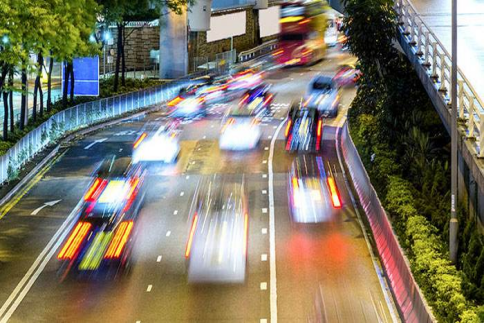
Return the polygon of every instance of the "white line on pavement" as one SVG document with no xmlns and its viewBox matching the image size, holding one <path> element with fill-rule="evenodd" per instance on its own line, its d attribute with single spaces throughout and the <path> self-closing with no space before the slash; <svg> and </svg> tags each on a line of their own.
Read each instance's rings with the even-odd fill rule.
<svg viewBox="0 0 484 324">
<path fill-rule="evenodd" d="M 260 283 L 260 289 L 263 290 L 267 290 L 267 282 L 264 282 Z"/>
<path fill-rule="evenodd" d="M 171 234 L 171 231 L 167 231 L 166 235 L 168 238 Z"/>
<path fill-rule="evenodd" d="M 268 231 L 267 232 L 267 228 L 262 228 L 262 230 L 261 231 L 263 235 L 266 235 Z"/>
<path fill-rule="evenodd" d="M 157 262 L 161 262 L 162 258 L 162 257 L 160 254 L 157 258 Z"/>
<path fill-rule="evenodd" d="M 180 194 L 180 196 L 184 196 L 184 192 L 182 191 Z"/>
<path fill-rule="evenodd" d="M 146 292 L 151 292 L 151 291 L 153 287 L 152 285 L 148 285 Z"/>
<path fill-rule="evenodd" d="M 178 213 L 178 210 L 176 210 L 172 213 L 175 215 L 179 214 Z"/>
<path fill-rule="evenodd" d="M 262 254 L 261 257 L 261 261 L 265 261 L 263 262 L 267 261 L 267 254 Z"/>
<path fill-rule="evenodd" d="M 269 186 L 269 212 L 270 240 L 270 297 L 271 323 L 277 323 L 277 293 L 276 270 L 276 258 L 275 235 L 275 214 L 274 191 L 273 159 L 274 157 L 274 148 L 277 137 L 286 120 L 284 119 L 277 128 L 271 141 L 271 147 L 268 160 L 269 160 L 268 168 L 269 176 L 268 184 Z"/>
<path fill-rule="evenodd" d="M 267 194 L 267 190 L 262 190 L 262 194 Z"/>
<path fill-rule="evenodd" d="M 262 213 L 266 214 L 268 211 L 268 209 L 266 208 L 262 208 Z"/>
<path fill-rule="evenodd" d="M 20 304 L 44 269 L 48 262 L 59 247 L 75 222 L 75 216 L 83 201 L 80 201 L 67 218 L 44 249 L 39 255 L 30 268 L 16 287 L 0 310 L 0 323 L 4 323 L 8 321 Z"/>
</svg>

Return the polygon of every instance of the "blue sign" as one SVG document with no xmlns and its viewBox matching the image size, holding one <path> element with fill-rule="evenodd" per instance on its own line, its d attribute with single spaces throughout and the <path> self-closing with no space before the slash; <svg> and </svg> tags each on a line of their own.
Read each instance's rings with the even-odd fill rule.
<svg viewBox="0 0 484 324">
<path fill-rule="evenodd" d="M 76 58 L 73 60 L 74 78 L 74 96 L 99 96 L 99 56 L 92 57 Z M 62 90 L 64 86 L 65 65 L 62 70 Z M 68 83 L 68 93 L 70 93 L 70 80 Z"/>
</svg>

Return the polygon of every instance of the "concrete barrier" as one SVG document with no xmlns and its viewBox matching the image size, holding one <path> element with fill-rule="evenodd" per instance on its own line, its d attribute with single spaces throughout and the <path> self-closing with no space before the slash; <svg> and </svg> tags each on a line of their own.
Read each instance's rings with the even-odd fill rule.
<svg viewBox="0 0 484 324">
<path fill-rule="evenodd" d="M 397 305 L 402 320 L 406 322 L 436 322 L 419 288 L 412 275 L 408 261 L 405 256 L 394 233 L 390 222 L 373 187 L 349 133 L 348 126 L 346 122 L 342 129 L 340 140 L 344 160 L 350 174 L 360 202 L 365 212 L 367 219 L 372 231 L 376 247 L 393 295 Z"/>
</svg>

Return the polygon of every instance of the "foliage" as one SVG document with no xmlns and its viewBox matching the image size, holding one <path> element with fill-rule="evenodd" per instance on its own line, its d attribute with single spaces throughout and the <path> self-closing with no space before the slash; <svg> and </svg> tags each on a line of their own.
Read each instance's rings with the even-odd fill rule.
<svg viewBox="0 0 484 324">
<path fill-rule="evenodd" d="M 484 296 L 484 259 L 483 236 L 475 232 L 476 224 L 470 225 L 468 220 L 460 222 L 468 224 L 462 235 L 460 271 L 448 261 L 447 245 L 450 198 L 450 178 L 448 146 L 450 139 L 417 76 L 407 59 L 393 47 L 397 24 L 391 0 L 346 0 L 347 17 L 343 23 L 350 51 L 358 57 L 363 75 L 359 80 L 357 94 L 349 113 L 350 128 L 353 139 L 374 186 L 390 217 L 401 244 L 406 250 L 415 277 L 439 321 L 450 322 L 472 322 L 482 318 L 483 308 Z"/>
<path fill-rule="evenodd" d="M 126 86 L 121 88 L 118 93 L 113 93 L 112 88 L 112 78 L 104 80 L 102 79 L 100 83 L 100 91 L 101 95 L 99 98 L 95 97 L 76 97 L 69 107 L 72 107 L 79 104 L 113 96 L 118 94 L 131 92 L 152 87 L 160 84 L 159 81 L 147 79 L 143 80 L 127 79 Z M 8 141 L 0 141 L 0 155 L 2 155 L 17 142 L 28 133 L 36 128 L 56 113 L 63 110 L 62 103 L 62 99 L 53 104 L 53 108 L 51 112 L 46 114 L 41 118 L 34 122 L 32 120 L 23 130 L 17 129 L 11 133 Z M 49 134 L 45 133 L 41 134 L 47 138 Z"/>
</svg>

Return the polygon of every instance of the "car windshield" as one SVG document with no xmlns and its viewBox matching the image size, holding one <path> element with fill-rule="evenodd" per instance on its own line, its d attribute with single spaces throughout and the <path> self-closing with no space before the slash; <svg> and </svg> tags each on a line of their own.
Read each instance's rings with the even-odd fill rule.
<svg viewBox="0 0 484 324">
<path fill-rule="evenodd" d="M 280 41 L 303 41 L 305 37 L 305 35 L 303 34 L 283 34 L 278 37 L 280 37 Z"/>
<path fill-rule="evenodd" d="M 323 82 L 317 81 L 313 83 L 313 89 L 315 90 L 319 90 L 330 91 L 332 88 L 331 84 L 326 82 Z"/>
</svg>

